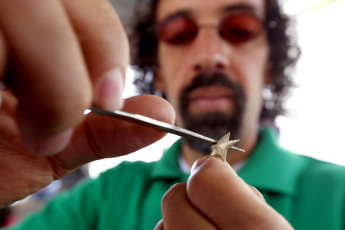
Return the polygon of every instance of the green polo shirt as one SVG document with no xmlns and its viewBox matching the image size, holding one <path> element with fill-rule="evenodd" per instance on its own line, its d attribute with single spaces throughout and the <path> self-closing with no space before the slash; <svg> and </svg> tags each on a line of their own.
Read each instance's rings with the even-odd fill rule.
<svg viewBox="0 0 345 230">
<path fill-rule="evenodd" d="M 161 217 L 160 203 L 163 195 L 173 184 L 187 180 L 188 175 L 180 171 L 178 160 L 178 154 L 180 153 L 181 141 L 178 141 L 167 150 L 160 161 L 150 163 L 136 162 L 132 163 L 126 162 L 102 174 L 97 179 L 88 181 L 69 192 L 61 195 L 51 202 L 40 212 L 28 218 L 14 229 L 55 230 L 59 229 L 70 230 L 80 229 L 99 230 L 111 229 L 128 230 L 135 229 L 152 230 Z M 259 143 L 245 165 L 238 173 L 247 183 L 259 189 L 264 195 L 266 202 L 282 214 L 297 229 L 330 230 L 345 229 L 345 168 L 337 165 L 319 161 L 305 156 L 293 154 L 279 147 L 277 143 L 277 136 L 274 130 L 266 128 L 260 131 Z"/>
</svg>

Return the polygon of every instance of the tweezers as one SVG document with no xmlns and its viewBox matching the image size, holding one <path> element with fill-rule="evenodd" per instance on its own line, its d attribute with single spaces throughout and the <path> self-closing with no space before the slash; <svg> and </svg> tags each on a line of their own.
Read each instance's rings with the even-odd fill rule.
<svg viewBox="0 0 345 230">
<path fill-rule="evenodd" d="M 180 127 L 173 125 L 160 121 L 144 116 L 138 114 L 134 114 L 122 111 L 117 110 L 109 111 L 101 109 L 94 107 L 90 107 L 90 111 L 94 113 L 115 117 L 117 118 L 149 127 L 165 132 L 177 135 L 182 137 L 200 140 L 208 142 L 215 145 L 218 141 L 214 139 L 207 137 Z M 238 151 L 245 152 L 244 150 L 233 146 L 231 148 Z"/>
</svg>

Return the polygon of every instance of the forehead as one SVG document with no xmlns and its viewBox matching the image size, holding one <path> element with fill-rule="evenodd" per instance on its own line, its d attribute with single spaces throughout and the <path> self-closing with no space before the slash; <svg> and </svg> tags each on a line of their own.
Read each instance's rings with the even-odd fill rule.
<svg viewBox="0 0 345 230">
<path fill-rule="evenodd" d="M 230 9 L 236 8 L 238 6 L 242 7 L 242 6 L 252 10 L 258 15 L 263 17 L 265 12 L 265 0 L 159 0 L 157 11 L 157 19 L 158 21 L 168 16 L 176 13 L 181 11 L 186 12 L 196 17 L 204 17 L 209 16 L 216 15 L 220 16 L 225 13 Z"/>
</svg>

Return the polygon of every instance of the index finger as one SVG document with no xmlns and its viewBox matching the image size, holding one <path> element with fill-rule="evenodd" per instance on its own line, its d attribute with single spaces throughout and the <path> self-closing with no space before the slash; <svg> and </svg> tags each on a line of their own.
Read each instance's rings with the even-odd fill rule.
<svg viewBox="0 0 345 230">
<path fill-rule="evenodd" d="M 174 185 L 167 191 L 162 199 L 161 208 L 162 206 L 163 225 L 165 230 L 174 229 L 186 230 L 190 229 L 207 230 L 216 229 L 211 222 L 195 209 L 188 199 L 186 191 L 186 183 L 179 183 Z"/>
<path fill-rule="evenodd" d="M 81 0 L 62 0 L 66 8 L 75 30 L 78 36 L 93 86 L 94 94 L 94 98 L 93 102 L 97 105 L 108 110 L 119 109 L 123 106 L 122 94 L 127 67 L 129 63 L 129 48 L 127 36 L 120 20 L 111 4 L 107 1 Z"/>
<path fill-rule="evenodd" d="M 3 0 L 0 8 L 7 9 L 1 20 L 7 29 L 7 38 L 11 43 L 16 59 L 21 64 L 25 65 L 20 67 L 21 72 L 16 71 L 13 88 L 20 102 L 19 107 L 19 118 L 22 131 L 27 142 L 34 146 L 45 146 L 46 151 L 52 152 L 50 145 L 55 146 L 57 142 L 61 141 L 61 134 L 74 127 L 82 120 L 84 110 L 90 106 L 93 97 L 96 104 L 107 109 L 118 109 L 122 107 L 122 94 L 125 71 L 128 63 L 129 55 L 127 39 L 121 24 L 114 10 L 108 1 L 77 0 L 73 1 L 49 1 L 35 0 L 35 3 L 29 1 Z M 27 29 L 12 30 L 17 24 L 22 25 Z M 31 34 L 27 40 L 26 33 Z M 64 145 L 68 141 L 65 136 Z M 15 16 L 21 15 L 20 20 Z M 93 91 L 91 88 L 90 81 L 93 85 Z M 56 151 L 62 148 L 55 148 Z"/>
<path fill-rule="evenodd" d="M 92 95 L 88 74 L 77 39 L 70 22 L 60 1 L 54 0 L 49 1 L 41 0 L 1 0 L 0 5 L 0 25 L 10 54 L 9 66 L 11 66 L 9 78 L 9 86 L 19 100 L 18 113 L 20 127 L 24 138 L 33 151 L 37 151 L 42 143 L 55 136 L 61 144 L 52 151 L 57 151 L 67 142 L 71 132 L 67 131 L 79 124 L 83 118 L 83 111 L 90 106 Z M 65 137 L 58 136 L 65 132 Z M 65 138 L 64 143 L 61 139 Z"/>
</svg>

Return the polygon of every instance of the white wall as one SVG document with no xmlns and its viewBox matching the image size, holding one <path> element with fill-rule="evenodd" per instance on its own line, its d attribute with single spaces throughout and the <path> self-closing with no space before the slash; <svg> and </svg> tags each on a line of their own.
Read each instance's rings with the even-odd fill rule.
<svg viewBox="0 0 345 230">
<path fill-rule="evenodd" d="M 298 65 L 296 79 L 298 85 L 287 105 L 291 111 L 291 115 L 285 118 L 277 119 L 281 129 L 281 144 L 285 147 L 298 153 L 312 156 L 320 159 L 345 165 L 345 151 L 343 143 L 345 143 L 345 57 L 345 0 L 340 0 L 336 1 L 314 1 L 322 3 L 310 8 L 306 7 L 302 10 L 298 11 L 297 20 L 297 26 L 299 37 L 299 41 L 302 48 L 302 56 Z M 302 3 L 307 1 L 290 1 L 290 10 Z"/>
</svg>

